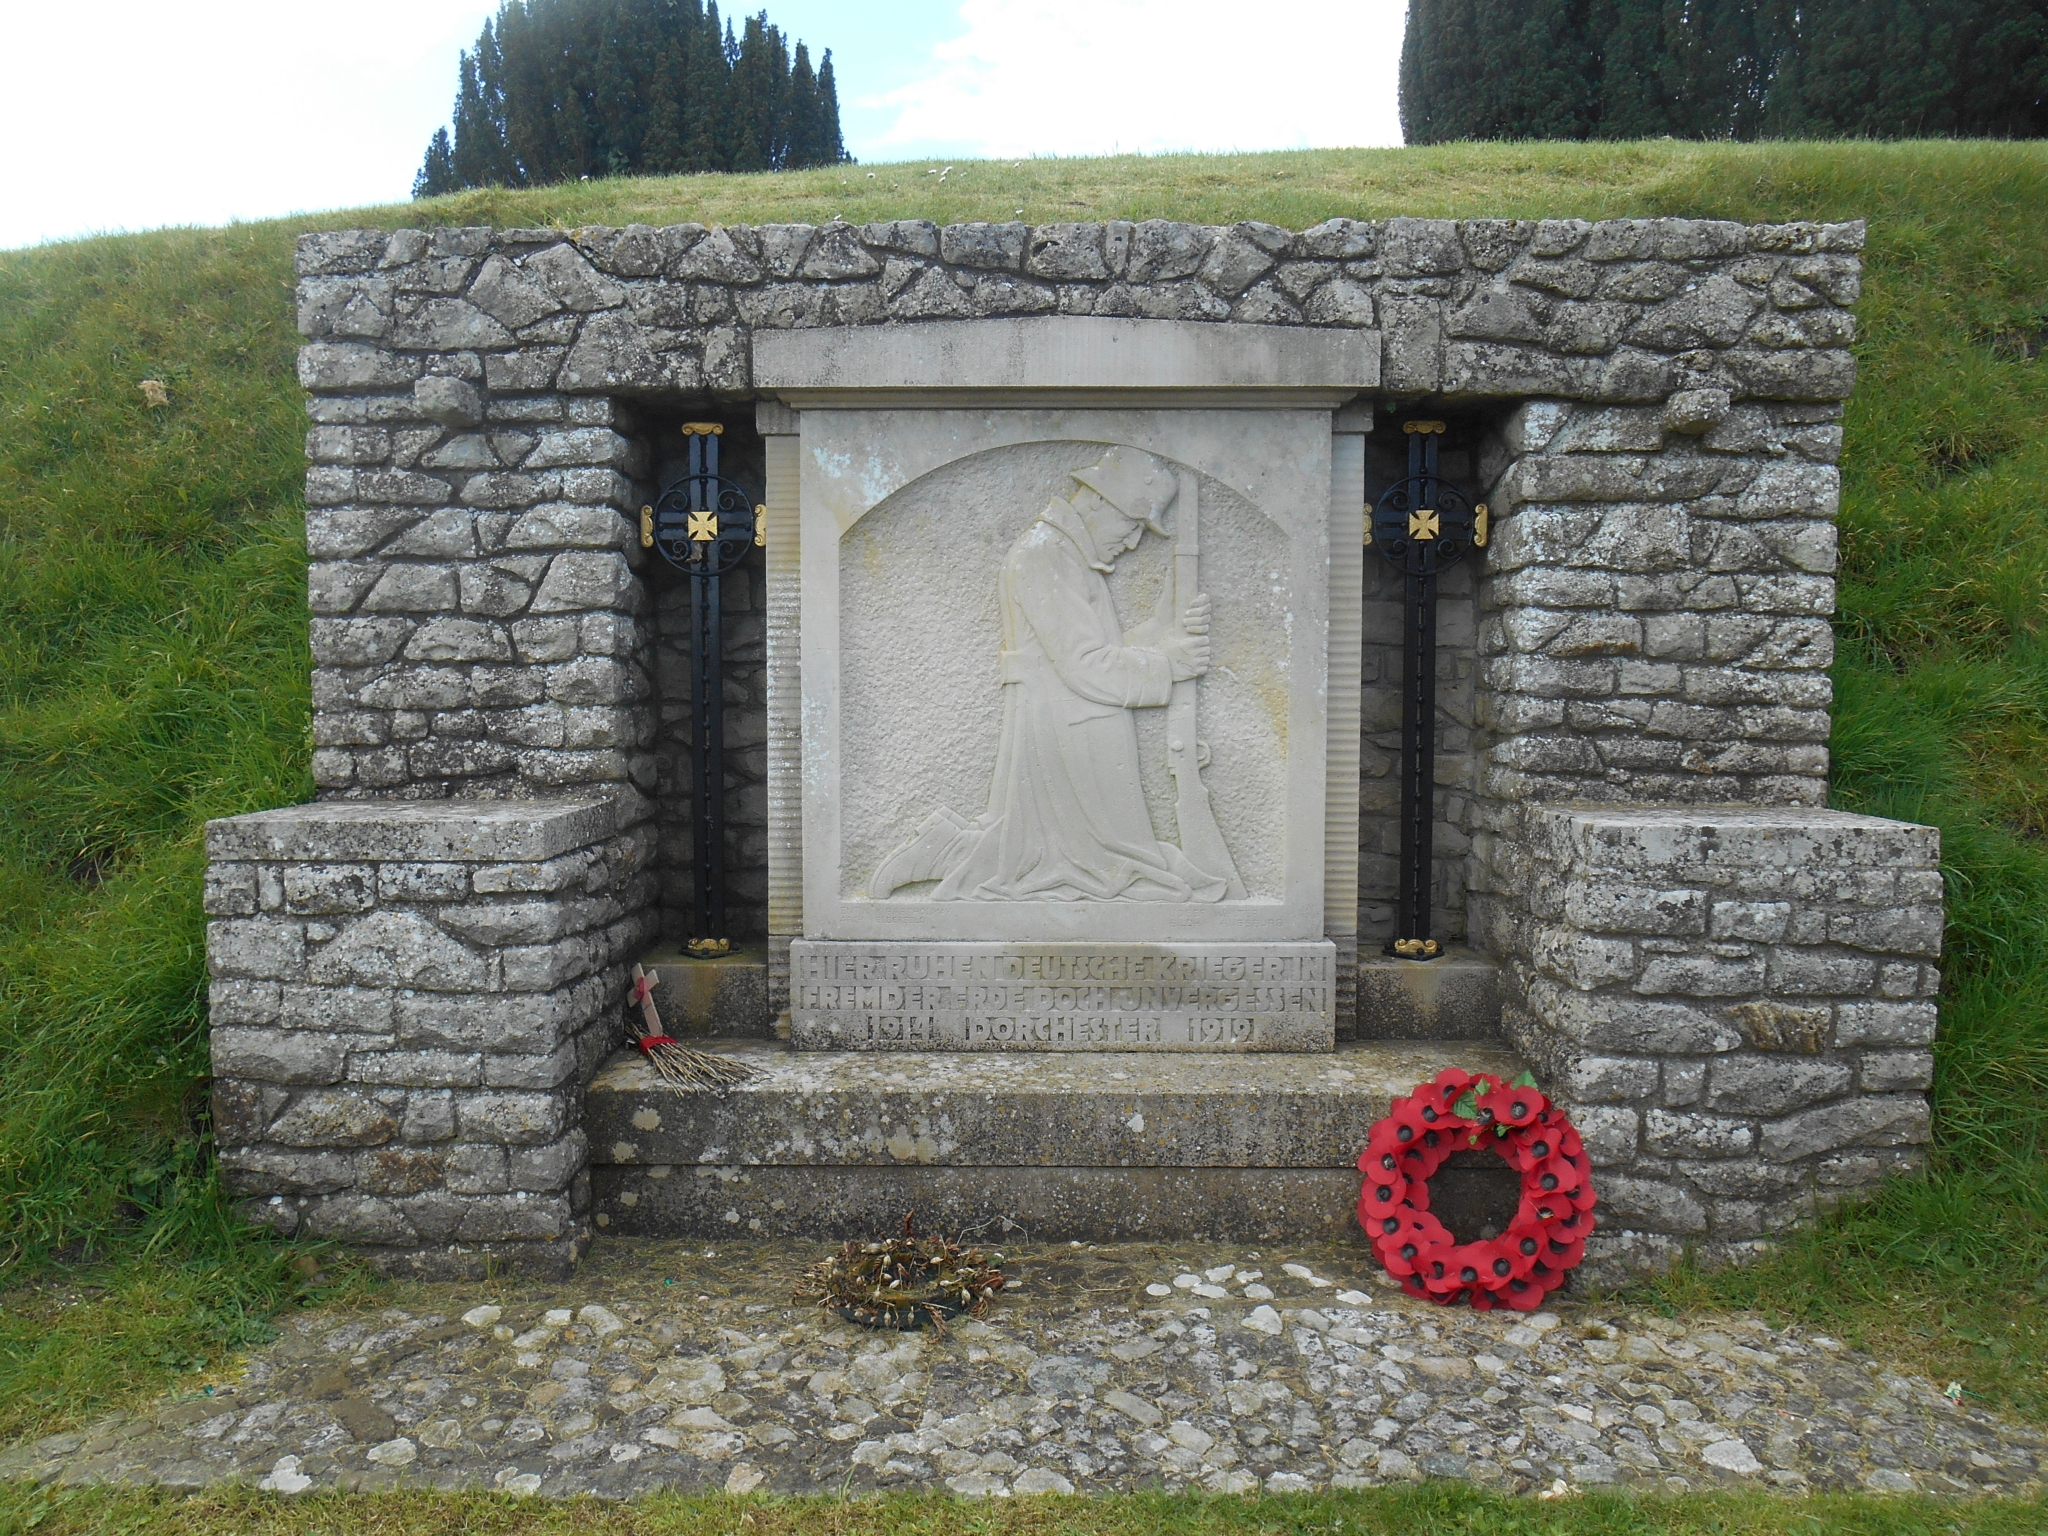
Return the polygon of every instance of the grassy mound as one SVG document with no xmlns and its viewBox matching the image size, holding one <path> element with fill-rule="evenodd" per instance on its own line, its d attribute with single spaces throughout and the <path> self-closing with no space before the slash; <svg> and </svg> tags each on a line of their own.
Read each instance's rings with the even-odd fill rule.
<svg viewBox="0 0 2048 1536">
<path fill-rule="evenodd" d="M 838 168 L 785 175 L 593 182 L 246 226 L 95 239 L 0 255 L 0 908 L 0 1261 L 17 1290 L 0 1301 L 0 1434 L 78 1417 L 118 1395 L 220 1360 L 302 1287 L 281 1248 L 248 1240 L 225 1219 L 206 1156 L 200 828 L 204 819 L 309 797 L 300 397 L 293 376 L 290 246 L 299 229 L 359 225 L 976 219 L 1257 218 L 1298 228 L 1334 215 L 1707 216 L 1751 220 L 1870 218 L 1859 388 L 1848 412 L 1835 802 L 1941 826 L 1952 905 L 1933 1173 L 1834 1219 L 1755 1271 L 1671 1277 L 1643 1294 L 1668 1306 L 1739 1303 L 1808 1316 L 2025 1412 L 2048 1413 L 2040 1316 L 2048 1293 L 2048 840 L 2048 364 L 2048 147 L 2001 144 L 1709 146 L 1663 142 L 1082 160 Z M 163 384 L 169 403 L 151 405 L 141 380 Z"/>
</svg>

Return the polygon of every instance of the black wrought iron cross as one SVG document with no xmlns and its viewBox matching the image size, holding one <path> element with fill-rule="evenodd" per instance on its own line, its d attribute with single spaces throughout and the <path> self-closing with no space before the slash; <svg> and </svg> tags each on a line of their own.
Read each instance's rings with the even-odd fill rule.
<svg viewBox="0 0 2048 1536">
<path fill-rule="evenodd" d="M 1408 474 L 1381 494 L 1367 527 L 1367 542 L 1405 574 L 1403 662 L 1399 888 L 1396 932 L 1385 948 L 1388 954 L 1419 960 L 1434 959 L 1444 951 L 1431 933 L 1431 874 L 1433 854 L 1437 593 L 1437 577 L 1471 550 L 1487 544 L 1488 508 L 1474 504 L 1439 474 L 1439 442 L 1447 427 L 1441 420 L 1406 421 Z"/>
<path fill-rule="evenodd" d="M 719 447 L 724 425 L 717 423 L 683 424 L 688 468 L 641 515 L 641 542 L 691 579 L 691 654 L 693 826 L 695 889 L 692 934 L 685 948 L 695 954 L 721 954 L 731 947 L 727 931 L 724 808 L 725 795 L 721 578 L 739 565 L 751 548 L 765 544 L 766 506 L 752 505 L 743 489 L 719 473 Z"/>
</svg>

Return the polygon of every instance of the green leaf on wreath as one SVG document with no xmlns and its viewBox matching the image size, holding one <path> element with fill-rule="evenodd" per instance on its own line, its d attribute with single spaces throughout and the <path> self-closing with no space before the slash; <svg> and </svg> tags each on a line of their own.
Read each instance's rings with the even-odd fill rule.
<svg viewBox="0 0 2048 1536">
<path fill-rule="evenodd" d="M 1531 1072 L 1525 1070 L 1509 1082 L 1509 1087 L 1523 1087 L 1536 1088 L 1540 1086 Z"/>
<path fill-rule="evenodd" d="M 1478 1098 L 1475 1090 L 1469 1089 L 1453 1104 L 1452 1113 L 1462 1118 L 1476 1120 L 1479 1116 Z"/>
</svg>

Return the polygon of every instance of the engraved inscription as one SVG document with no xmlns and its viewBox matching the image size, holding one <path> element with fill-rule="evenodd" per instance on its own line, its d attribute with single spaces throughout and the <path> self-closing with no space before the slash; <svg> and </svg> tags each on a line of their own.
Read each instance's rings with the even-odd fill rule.
<svg viewBox="0 0 2048 1536">
<path fill-rule="evenodd" d="M 1152 946 L 901 944 L 798 941 L 792 951 L 791 1029 L 798 1048 L 977 1050 L 1327 1050 L 1331 1044 L 1333 956 L 1327 944 Z"/>
</svg>

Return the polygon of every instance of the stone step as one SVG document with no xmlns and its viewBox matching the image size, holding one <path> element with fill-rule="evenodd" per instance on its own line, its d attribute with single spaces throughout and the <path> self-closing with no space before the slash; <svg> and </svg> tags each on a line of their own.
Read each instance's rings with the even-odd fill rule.
<svg viewBox="0 0 2048 1536">
<path fill-rule="evenodd" d="M 725 955 L 701 959 L 687 955 L 676 945 L 661 945 L 641 956 L 641 965 L 657 977 L 653 995 L 665 1028 L 674 1036 L 708 1036 L 774 1039 L 774 1020 L 768 1006 L 767 956 L 765 946 L 737 947 Z"/>
<path fill-rule="evenodd" d="M 758 1074 L 725 1096 L 669 1090 L 634 1052 L 622 1052 L 602 1068 L 585 1097 L 597 1224 L 612 1235 L 695 1237 L 735 1232 L 827 1238 L 887 1231 L 913 1209 L 931 1226 L 1026 1229 L 1033 1240 L 1213 1237 L 1220 1240 L 1327 1239 L 1355 1231 L 1356 1155 L 1390 1100 L 1449 1064 L 1513 1076 L 1523 1064 L 1496 1041 L 1352 1043 L 1323 1055 L 1236 1055 L 791 1052 L 786 1046 L 721 1040 L 709 1048 L 747 1060 Z M 1514 1208 L 1516 1178 L 1500 1161 L 1482 1152 L 1442 1170 L 1432 1189 L 1433 1205 L 1462 1236 L 1505 1221 Z"/>
</svg>

